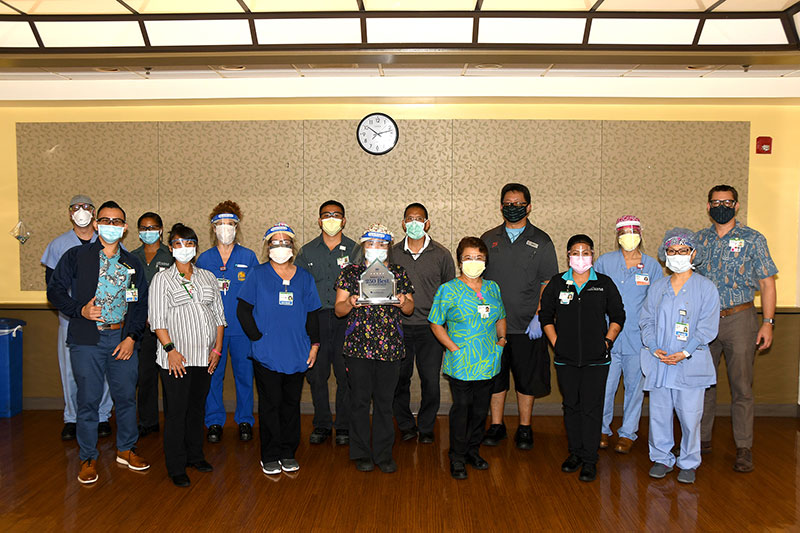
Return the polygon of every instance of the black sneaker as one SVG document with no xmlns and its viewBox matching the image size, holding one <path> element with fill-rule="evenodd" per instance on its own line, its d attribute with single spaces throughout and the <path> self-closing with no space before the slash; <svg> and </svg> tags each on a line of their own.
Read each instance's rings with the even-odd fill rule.
<svg viewBox="0 0 800 533">
<path fill-rule="evenodd" d="M 470 465 L 477 470 L 485 470 L 489 468 L 488 462 L 477 453 L 468 453 L 465 458 L 466 463 Z"/>
<path fill-rule="evenodd" d="M 406 429 L 401 429 L 401 441 L 409 441 L 415 439 L 417 436 L 417 431 L 418 431 L 416 427 L 412 428 Z"/>
<path fill-rule="evenodd" d="M 378 464 L 380 470 L 384 473 L 395 473 L 397 470 L 397 463 L 392 459 L 387 460 L 389 461 L 383 462 Z"/>
<path fill-rule="evenodd" d="M 455 479 L 460 480 L 467 479 L 468 474 L 466 470 L 465 463 L 460 461 L 452 461 L 450 464 L 450 468 L 451 476 Z"/>
<path fill-rule="evenodd" d="M 570 454 L 568 458 L 562 463 L 561 468 L 562 472 L 571 473 L 576 472 L 580 467 L 582 463 L 580 458 L 574 454 Z"/>
<path fill-rule="evenodd" d="M 250 423 L 243 422 L 238 425 L 239 431 L 239 437 L 240 441 L 248 441 L 252 439 L 253 435 L 253 429 Z"/>
<path fill-rule="evenodd" d="M 504 424 L 491 424 L 486 432 L 482 442 L 482 444 L 489 446 L 497 446 L 499 442 L 507 437 L 507 433 L 506 428 Z"/>
<path fill-rule="evenodd" d="M 309 442 L 312 444 L 321 444 L 326 441 L 331 434 L 331 430 L 323 428 L 315 428 L 312 432 L 310 436 Z"/>
<path fill-rule="evenodd" d="M 523 450 L 528 450 L 532 449 L 533 445 L 533 435 L 532 430 L 530 425 L 524 426 L 520 425 L 517 430 L 514 438 L 517 448 Z"/>
<path fill-rule="evenodd" d="M 186 467 L 190 467 L 194 468 L 200 472 L 207 473 L 213 471 L 213 466 L 205 460 L 203 460 L 193 463 L 187 463 Z"/>
<path fill-rule="evenodd" d="M 98 437 L 109 437 L 112 433 L 112 429 L 110 423 L 107 421 L 98 423 Z"/>
<path fill-rule="evenodd" d="M 588 482 L 592 482 L 596 479 L 597 471 L 596 464 L 588 463 L 583 463 L 580 473 L 579 478 L 580 481 Z"/>
<path fill-rule="evenodd" d="M 139 425 L 138 428 L 139 437 L 141 438 L 153 433 L 159 433 L 160 429 L 159 423 L 154 425 L 147 426 L 143 425 Z"/>
<path fill-rule="evenodd" d="M 349 430 L 336 430 L 335 441 L 336 445 L 349 445 L 350 440 L 349 437 Z"/>
<path fill-rule="evenodd" d="M 61 433 L 61 440 L 65 441 L 72 440 L 76 439 L 76 423 L 65 423 Z"/>
<path fill-rule="evenodd" d="M 435 438 L 433 433 L 420 433 L 419 435 L 418 442 L 421 443 L 426 444 L 430 444 L 434 442 Z"/>
<path fill-rule="evenodd" d="M 363 472 L 371 472 L 374 468 L 374 464 L 372 460 L 368 458 L 355 459 L 357 470 Z"/>
<path fill-rule="evenodd" d="M 219 443 L 221 440 L 223 431 L 223 427 L 217 424 L 213 424 L 208 428 L 207 437 L 208 442 L 213 443 Z"/>
</svg>

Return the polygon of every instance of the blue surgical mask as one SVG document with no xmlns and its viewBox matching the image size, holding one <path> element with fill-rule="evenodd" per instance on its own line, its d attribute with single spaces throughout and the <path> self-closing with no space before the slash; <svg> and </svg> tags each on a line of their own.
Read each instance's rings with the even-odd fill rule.
<svg viewBox="0 0 800 533">
<path fill-rule="evenodd" d="M 149 230 L 147 231 L 140 231 L 139 234 L 140 239 L 146 244 L 153 244 L 159 240 L 161 234 L 161 230 Z"/>
<path fill-rule="evenodd" d="M 124 226 L 102 225 L 98 225 L 98 233 L 101 238 L 107 243 L 112 244 L 117 242 L 122 236 L 125 230 Z"/>
</svg>

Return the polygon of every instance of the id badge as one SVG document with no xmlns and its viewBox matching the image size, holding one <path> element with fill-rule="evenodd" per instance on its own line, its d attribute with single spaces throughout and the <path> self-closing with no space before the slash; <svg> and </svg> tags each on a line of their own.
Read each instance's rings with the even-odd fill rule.
<svg viewBox="0 0 800 533">
<path fill-rule="evenodd" d="M 286 291 L 281 291 L 279 294 L 279 305 L 286 306 L 293 306 L 293 293 Z"/>
<path fill-rule="evenodd" d="M 737 253 L 741 251 L 744 245 L 744 240 L 742 239 L 730 239 L 729 241 L 730 251 L 733 253 Z"/>
<path fill-rule="evenodd" d="M 341 270 L 342 269 L 350 264 L 349 257 L 350 256 L 344 256 L 337 259 L 337 264 Z"/>
<path fill-rule="evenodd" d="M 134 287 L 125 290 L 125 301 L 128 302 L 138 302 L 138 288 Z"/>
<path fill-rule="evenodd" d="M 217 281 L 219 290 L 226 294 L 230 286 L 230 280 L 229 280 L 225 278 L 217 278 Z"/>
<path fill-rule="evenodd" d="M 573 298 L 573 293 L 570 291 L 561 291 L 559 294 L 559 299 L 561 304 L 564 305 L 568 305 Z"/>
<path fill-rule="evenodd" d="M 650 278 L 648 274 L 646 273 L 642 273 L 644 274 L 636 274 L 635 277 L 635 282 L 637 286 L 645 286 L 650 285 Z"/>
<path fill-rule="evenodd" d="M 490 309 L 489 305 L 478 304 L 477 309 L 479 313 L 481 318 L 489 318 Z"/>
<path fill-rule="evenodd" d="M 675 334 L 678 340 L 683 341 L 687 341 L 689 334 L 689 324 L 682 322 L 676 322 L 675 327 Z"/>
</svg>

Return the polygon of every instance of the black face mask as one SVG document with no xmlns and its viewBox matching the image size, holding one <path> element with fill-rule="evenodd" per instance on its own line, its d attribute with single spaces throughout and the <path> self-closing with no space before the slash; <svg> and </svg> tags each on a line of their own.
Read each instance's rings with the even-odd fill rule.
<svg viewBox="0 0 800 533">
<path fill-rule="evenodd" d="M 725 224 L 731 220 L 735 215 L 735 207 L 729 207 L 722 205 L 714 207 L 710 207 L 709 214 L 713 220 L 719 224 Z"/>
<path fill-rule="evenodd" d="M 527 214 L 527 205 L 523 206 L 502 206 L 502 213 L 505 219 L 512 223 L 518 222 L 523 219 Z"/>
</svg>

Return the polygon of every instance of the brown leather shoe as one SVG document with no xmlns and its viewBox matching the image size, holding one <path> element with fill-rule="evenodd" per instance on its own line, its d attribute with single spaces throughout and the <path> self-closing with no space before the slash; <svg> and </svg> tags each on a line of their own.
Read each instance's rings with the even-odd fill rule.
<svg viewBox="0 0 800 533">
<path fill-rule="evenodd" d="M 630 451 L 634 443 L 634 441 L 630 439 L 624 437 L 620 437 L 617 442 L 614 448 L 615 452 L 623 454 L 628 454 Z"/>
<path fill-rule="evenodd" d="M 733 469 L 738 472 L 744 473 L 751 472 L 754 468 L 751 450 L 748 448 L 737 448 L 737 455 L 735 463 Z"/>
<path fill-rule="evenodd" d="M 117 457 L 116 459 L 117 463 L 125 465 L 130 469 L 137 471 L 142 471 L 150 468 L 150 464 L 142 457 L 136 454 L 134 449 L 124 451 L 117 451 Z"/>
<path fill-rule="evenodd" d="M 601 436 L 599 445 L 599 449 L 607 449 L 609 446 L 609 440 L 610 436 L 602 433 L 601 432 Z"/>
<path fill-rule="evenodd" d="M 85 484 L 90 484 L 96 482 L 98 479 L 98 477 L 95 466 L 95 461 L 91 459 L 87 459 L 81 463 L 81 469 L 77 479 L 80 483 Z"/>
</svg>

